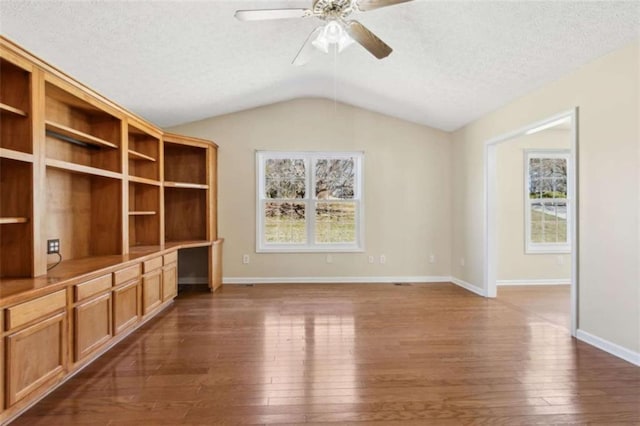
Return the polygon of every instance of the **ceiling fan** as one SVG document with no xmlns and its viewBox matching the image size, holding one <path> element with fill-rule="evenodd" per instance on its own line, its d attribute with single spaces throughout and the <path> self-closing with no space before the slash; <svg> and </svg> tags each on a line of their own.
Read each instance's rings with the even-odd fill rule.
<svg viewBox="0 0 640 426">
<path fill-rule="evenodd" d="M 358 21 L 347 19 L 352 12 L 357 11 L 363 12 L 407 2 L 413 0 L 313 0 L 311 9 L 295 8 L 242 10 L 236 11 L 235 16 L 240 21 L 250 21 L 315 17 L 326 22 L 311 33 L 296 56 L 293 61 L 293 65 L 303 65 L 310 60 L 314 52 L 318 50 L 328 53 L 330 47 L 334 46 L 339 53 L 355 41 L 361 45 L 379 60 L 386 57 L 392 52 L 392 48 L 385 43 Z"/>
</svg>

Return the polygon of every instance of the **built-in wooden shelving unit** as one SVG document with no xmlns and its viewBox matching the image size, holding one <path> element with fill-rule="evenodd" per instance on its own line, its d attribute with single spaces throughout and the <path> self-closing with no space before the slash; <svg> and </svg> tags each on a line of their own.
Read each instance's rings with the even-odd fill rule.
<svg viewBox="0 0 640 426">
<path fill-rule="evenodd" d="M 5 424 L 31 404 L 169 304 L 177 292 L 179 251 L 195 248 L 206 250 L 211 290 L 221 284 L 220 259 L 221 242 L 217 236 L 216 174 L 217 146 L 210 141 L 169 134 L 129 112 L 0 36 L 0 382 L 0 424 Z M 46 254 L 48 239 L 59 239 L 62 262 L 49 272 L 46 267 L 59 259 Z M 16 313 L 28 312 L 29 320 L 21 324 Z M 22 370 L 39 366 L 25 376 Z"/>
</svg>

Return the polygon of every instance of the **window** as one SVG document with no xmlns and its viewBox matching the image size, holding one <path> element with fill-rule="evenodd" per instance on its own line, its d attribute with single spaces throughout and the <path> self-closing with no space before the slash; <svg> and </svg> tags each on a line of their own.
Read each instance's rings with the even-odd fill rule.
<svg viewBox="0 0 640 426">
<path fill-rule="evenodd" d="M 363 153 L 313 152 L 274 152 L 258 151 L 257 156 L 257 252 L 308 252 L 331 251 L 361 251 L 363 230 L 362 175 Z"/>
<path fill-rule="evenodd" d="M 549 150 L 541 151 L 528 149 L 525 153 L 525 215 L 526 253 L 565 253 L 570 252 L 570 237 L 568 193 L 569 183 L 569 151 Z"/>
</svg>

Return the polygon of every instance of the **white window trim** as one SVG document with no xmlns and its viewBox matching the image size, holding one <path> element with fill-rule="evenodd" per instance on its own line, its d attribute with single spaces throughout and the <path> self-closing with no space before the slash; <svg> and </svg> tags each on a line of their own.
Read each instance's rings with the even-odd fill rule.
<svg viewBox="0 0 640 426">
<path fill-rule="evenodd" d="M 556 254 L 571 253 L 571 231 L 572 227 L 571 220 L 572 216 L 571 214 L 573 194 L 572 193 L 573 166 L 571 162 L 571 150 L 549 149 L 529 149 L 524 151 L 524 193 L 525 233 L 524 237 L 526 254 Z M 567 241 L 564 243 L 535 243 L 530 240 L 531 230 L 531 206 L 532 202 L 537 201 L 529 198 L 529 158 L 559 158 L 567 160 L 567 172 L 566 227 Z M 546 199 L 546 201 L 552 201 L 557 199 Z"/>
<path fill-rule="evenodd" d="M 364 152 L 327 152 L 305 151 L 256 151 L 256 253 L 289 253 L 364 252 Z M 267 243 L 264 238 L 264 204 L 267 200 L 264 196 L 265 190 L 264 183 L 264 165 L 266 159 L 303 159 L 309 177 L 306 181 L 306 198 L 291 201 L 304 202 L 306 206 L 306 219 L 307 243 L 287 244 L 281 244 Z M 354 158 L 355 162 L 354 168 L 356 177 L 354 192 L 355 196 L 353 200 L 343 200 L 356 203 L 356 243 L 350 243 L 316 244 L 314 240 L 315 230 L 315 204 L 316 200 L 313 185 L 315 177 L 315 159 L 343 159 L 345 158 Z M 338 202 L 342 200 L 331 200 Z"/>
</svg>

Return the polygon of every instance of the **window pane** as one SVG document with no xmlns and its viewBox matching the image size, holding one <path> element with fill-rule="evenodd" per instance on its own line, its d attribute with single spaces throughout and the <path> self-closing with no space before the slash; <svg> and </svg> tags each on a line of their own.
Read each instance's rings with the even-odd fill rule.
<svg viewBox="0 0 640 426">
<path fill-rule="evenodd" d="M 265 197 L 272 199 L 299 199 L 305 197 L 305 176 L 306 172 L 304 159 L 269 159 L 265 161 Z"/>
<path fill-rule="evenodd" d="M 348 159 L 329 159 L 317 160 L 315 164 L 315 194 L 318 199 L 354 199 L 355 163 L 353 158 Z"/>
<path fill-rule="evenodd" d="M 561 177 L 563 178 L 554 178 L 553 181 L 553 188 L 554 198 L 567 198 L 567 186 L 566 177 Z"/>
<path fill-rule="evenodd" d="M 306 243 L 306 207 L 305 203 L 295 202 L 297 203 L 283 202 L 267 202 L 265 205 L 265 241 L 268 243 Z"/>
<path fill-rule="evenodd" d="M 566 221 L 567 213 L 566 202 L 537 202 L 531 204 L 531 233 L 530 237 L 532 243 L 567 243 Z"/>
<path fill-rule="evenodd" d="M 316 230 L 315 241 L 318 243 L 352 243 L 356 241 L 356 203 L 352 202 L 318 202 L 316 205 Z"/>
</svg>

